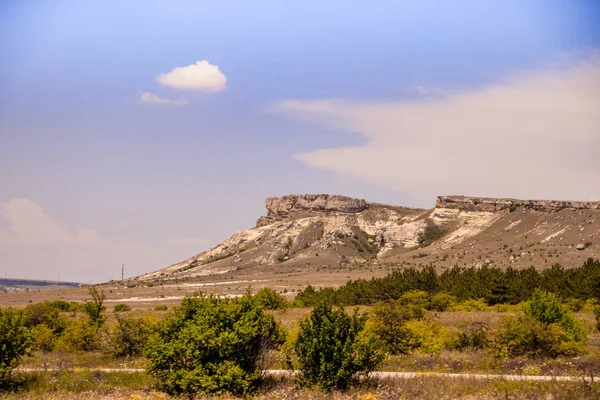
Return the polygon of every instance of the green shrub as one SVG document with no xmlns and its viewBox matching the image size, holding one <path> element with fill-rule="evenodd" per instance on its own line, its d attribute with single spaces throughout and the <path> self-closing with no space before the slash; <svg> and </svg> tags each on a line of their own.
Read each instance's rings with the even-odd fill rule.
<svg viewBox="0 0 600 400">
<path fill-rule="evenodd" d="M 121 303 L 114 306 L 114 311 L 117 312 L 124 312 L 131 311 L 131 307 L 129 305 Z"/>
<path fill-rule="evenodd" d="M 73 302 L 69 302 L 61 300 L 57 300 L 55 301 L 51 301 L 47 302 L 49 306 L 63 312 L 73 312 L 80 311 L 81 307 L 79 303 Z"/>
<path fill-rule="evenodd" d="M 514 317 L 506 317 L 502 323 L 502 327 L 496 336 L 494 343 L 494 349 L 495 355 L 503 357 L 517 357 L 521 356 L 530 357 L 537 357 L 541 356 L 554 358 L 560 356 L 575 356 L 586 352 L 585 342 L 577 340 L 572 334 L 566 331 L 557 323 L 546 325 L 532 317 L 522 315 Z"/>
<path fill-rule="evenodd" d="M 158 380 L 160 388 L 170 394 L 189 394 L 196 393 L 200 395 L 228 391 L 235 395 L 243 395 L 254 389 L 260 378 L 260 363 L 267 351 L 278 347 L 284 340 L 284 334 L 272 315 L 266 313 L 253 296 L 247 295 L 237 299 L 227 299 L 201 295 L 185 298 L 180 307 L 174 308 L 171 314 L 157 326 L 157 330 L 148 343 L 146 354 L 149 359 L 147 372 Z"/>
<path fill-rule="evenodd" d="M 570 298 L 566 303 L 566 305 L 567 309 L 573 312 L 579 312 L 583 310 L 586 304 L 586 300 L 580 299 Z"/>
<path fill-rule="evenodd" d="M 329 303 L 321 303 L 314 308 L 310 315 L 301 322 L 297 339 L 294 345 L 294 350 L 298 358 L 297 365 L 289 363 L 291 368 L 299 370 L 298 380 L 301 385 L 308 386 L 316 385 L 326 390 L 339 389 L 343 390 L 348 388 L 353 378 L 358 374 L 367 374 L 376 369 L 382 363 L 384 356 L 382 347 L 377 339 L 363 334 L 367 315 L 359 315 L 356 309 L 352 315 L 348 315 L 343 309 L 333 311 Z"/>
<path fill-rule="evenodd" d="M 453 311 L 464 311 L 468 312 L 488 310 L 488 306 L 483 299 L 469 299 L 455 305 L 450 309 Z"/>
<path fill-rule="evenodd" d="M 52 329 L 50 329 L 47 325 L 43 324 L 39 324 L 31 328 L 30 332 L 32 340 L 32 348 L 46 353 L 51 352 L 54 348 L 57 338 Z"/>
<path fill-rule="evenodd" d="M 257 292 L 255 296 L 257 303 L 266 309 L 271 310 L 279 310 L 288 308 L 288 303 L 286 299 L 281 295 L 276 292 L 272 289 L 267 287 L 263 287 Z"/>
<path fill-rule="evenodd" d="M 160 306 L 155 306 L 154 310 L 157 311 L 166 311 L 168 310 L 168 306 L 164 305 L 158 305 Z"/>
<path fill-rule="evenodd" d="M 0 309 L 0 387 L 2 387 L 10 381 L 12 370 L 18 365 L 20 358 L 28 352 L 30 344 L 30 337 L 28 329 L 25 325 L 26 319 L 21 311 L 10 309 Z"/>
<path fill-rule="evenodd" d="M 99 293 L 95 287 L 89 287 L 89 292 L 93 300 L 88 301 L 83 304 L 82 308 L 88 315 L 90 324 L 100 327 L 104 324 L 105 320 L 105 312 L 106 308 L 103 304 L 106 296 L 103 291 Z"/>
<path fill-rule="evenodd" d="M 422 319 L 424 315 L 423 309 L 419 307 L 411 307 L 402 304 L 398 301 L 387 301 L 378 303 L 374 306 L 371 313 L 371 317 L 368 322 L 368 330 L 376 337 L 380 339 L 391 354 L 405 354 L 411 350 L 410 343 L 410 337 L 411 333 L 405 323 L 412 319 Z"/>
<path fill-rule="evenodd" d="M 489 335 L 490 328 L 486 323 L 477 321 L 470 323 L 464 322 L 458 325 L 458 329 L 455 348 L 460 350 L 471 349 L 477 350 L 484 349 L 488 346 L 490 340 Z"/>
<path fill-rule="evenodd" d="M 117 322 L 110 331 L 108 340 L 110 348 L 110 352 L 113 356 L 118 358 L 129 357 L 138 357 L 142 355 L 145 347 L 153 331 L 156 324 L 156 320 L 148 317 L 137 317 L 127 316 L 123 317 L 117 314 L 115 315 Z"/>
<path fill-rule="evenodd" d="M 422 247 L 426 247 L 439 240 L 445 236 L 446 232 L 444 229 L 434 223 L 430 220 L 427 220 L 427 222 L 423 232 L 420 234 L 418 239 L 419 243 Z"/>
<path fill-rule="evenodd" d="M 99 328 L 95 325 L 89 323 L 89 321 L 81 319 L 70 322 L 63 333 L 59 338 L 54 349 L 63 352 L 86 351 L 93 351 L 101 349 L 102 339 Z"/>
<path fill-rule="evenodd" d="M 430 320 L 411 320 L 406 322 L 405 327 L 408 333 L 406 340 L 405 348 L 426 354 L 438 354 L 448 345 L 450 338 L 446 329 L 440 324 Z"/>
<path fill-rule="evenodd" d="M 525 314 L 539 321 L 546 327 L 552 324 L 558 324 L 566 331 L 573 335 L 574 340 L 579 341 L 587 341 L 587 333 L 584 326 L 575 319 L 562 304 L 560 300 L 555 294 L 538 289 L 536 289 L 533 294 L 530 302 L 524 306 L 524 310 Z"/>
<path fill-rule="evenodd" d="M 442 312 L 446 311 L 456 304 L 457 300 L 456 297 L 446 293 L 437 293 L 431 297 L 430 306 L 429 310 Z"/>
<path fill-rule="evenodd" d="M 400 304 L 408 307 L 412 308 L 414 312 L 424 313 L 424 311 L 430 308 L 430 298 L 428 293 L 424 291 L 410 291 L 403 294 L 398 300 Z"/>
<path fill-rule="evenodd" d="M 572 316 L 556 295 L 536 288 L 531 299 L 523 308 L 526 315 L 506 318 L 501 329 L 496 338 L 496 351 L 498 355 L 510 357 L 519 356 L 535 357 L 540 356 L 556 357 L 561 356 L 574 356 L 586 352 L 587 333 L 585 327 Z"/>
<path fill-rule="evenodd" d="M 596 328 L 599 332 L 600 330 L 600 307 L 595 307 L 594 306 L 593 311 L 595 318 L 596 324 Z"/>
<path fill-rule="evenodd" d="M 25 323 L 26 327 L 31 328 L 42 324 L 51 329 L 54 333 L 58 335 L 63 332 L 67 323 L 66 318 L 60 314 L 61 313 L 48 302 L 44 302 L 42 303 L 37 303 L 28 305 L 24 309 Z"/>
</svg>

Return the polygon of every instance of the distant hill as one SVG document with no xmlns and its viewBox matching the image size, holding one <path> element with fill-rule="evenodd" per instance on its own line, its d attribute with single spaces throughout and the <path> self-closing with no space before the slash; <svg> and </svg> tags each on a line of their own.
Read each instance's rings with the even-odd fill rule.
<svg viewBox="0 0 600 400">
<path fill-rule="evenodd" d="M 57 281 L 41 280 L 13 279 L 0 278 L 0 292 L 14 292 L 28 290 L 38 290 L 62 288 L 68 288 L 77 287 L 81 284 L 74 282 L 67 282 Z"/>
<path fill-rule="evenodd" d="M 395 269 L 433 265 L 440 271 L 456 266 L 480 268 L 487 265 L 503 268 L 548 268 L 558 263 L 566 267 L 578 267 L 589 257 L 600 258 L 600 202 L 501 199 L 457 196 L 439 196 L 434 209 L 417 209 L 380 204 L 342 196 L 322 195 L 290 195 L 266 200 L 267 215 L 259 218 L 254 228 L 238 231 L 215 247 L 164 269 L 129 280 L 129 284 L 190 284 L 194 281 L 235 279 L 243 283 L 253 282 L 290 287 L 292 281 L 299 287 L 308 283 L 335 286 L 357 277 L 380 275 Z"/>
</svg>

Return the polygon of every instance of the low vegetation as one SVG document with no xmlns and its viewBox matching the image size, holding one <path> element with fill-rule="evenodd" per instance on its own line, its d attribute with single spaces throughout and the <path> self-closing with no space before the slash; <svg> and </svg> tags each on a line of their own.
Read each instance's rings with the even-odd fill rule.
<svg viewBox="0 0 600 400">
<path fill-rule="evenodd" d="M 260 362 L 267 351 L 278 347 L 284 340 L 284 333 L 271 315 L 267 314 L 251 294 L 238 299 L 226 299 L 202 295 L 184 299 L 182 305 L 157 326 L 156 333 L 149 341 L 146 352 L 149 362 L 147 370 L 150 375 L 156 378 L 161 389 L 173 395 L 189 393 L 209 394 L 226 391 L 236 395 L 243 395 L 255 389 L 260 381 Z"/>
<path fill-rule="evenodd" d="M 588 259 L 580 268 L 566 269 L 557 264 L 544 271 L 539 271 L 532 267 L 527 269 L 519 270 L 510 268 L 504 269 L 488 267 L 464 269 L 457 266 L 438 275 L 432 265 L 419 270 L 412 268 L 396 271 L 383 278 L 350 281 L 340 288 L 324 288 L 317 290 L 309 286 L 299 293 L 293 303 L 295 307 L 312 307 L 324 300 L 338 306 L 361 305 L 370 305 L 380 301 L 400 298 L 404 293 L 412 291 L 424 291 L 431 295 L 444 294 L 452 296 L 460 301 L 482 299 L 487 305 L 504 304 L 517 304 L 528 300 L 536 288 L 552 292 L 562 298 L 595 299 L 600 297 L 600 260 Z"/>
<path fill-rule="evenodd" d="M 301 322 L 298 336 L 294 344 L 297 362 L 288 361 L 289 368 L 293 370 L 299 370 L 298 381 L 303 386 L 317 386 L 328 391 L 334 389 L 344 390 L 348 388 L 351 382 L 358 378 L 357 374 L 367 374 L 378 368 L 383 360 L 384 354 L 378 338 L 364 334 L 367 315 L 358 315 L 358 309 L 349 316 L 343 309 L 332 310 L 331 305 L 323 302 L 315 308 L 308 317 Z"/>
<path fill-rule="evenodd" d="M 287 368 L 297 370 L 296 383 L 305 388 L 300 393 L 319 393 L 313 390 L 371 393 L 407 395 L 411 391 L 402 383 L 393 383 L 383 392 L 381 381 L 372 381 L 368 374 L 380 368 L 387 370 L 457 372 L 590 375 L 600 371 L 600 309 L 593 294 L 598 289 L 600 262 L 589 259 L 580 269 L 568 270 L 557 267 L 543 272 L 480 270 L 457 270 L 438 275 L 430 269 L 405 271 L 386 278 L 351 282 L 339 289 L 315 290 L 309 287 L 290 303 L 273 289 L 263 288 L 253 295 L 250 290 L 241 298 L 222 298 L 200 294 L 185 298 L 177 308 L 142 312 L 117 305 L 111 313 L 106 311 L 103 292 L 90 288 L 90 300 L 82 305 L 66 302 L 47 302 L 29 305 L 21 309 L 0 309 L 0 390 L 10 390 L 13 394 L 62 391 L 77 392 L 88 390 L 110 391 L 109 384 L 150 393 L 159 390 L 170 396 L 221 395 L 245 396 L 290 390 L 289 380 L 264 379 L 261 370 Z M 145 367 L 146 373 L 138 372 L 128 377 L 92 372 L 74 372 L 72 362 L 87 366 L 98 365 Z M 564 384 L 564 395 L 568 398 L 593 398 L 599 394 L 597 384 Z M 59 370 L 46 373 L 13 373 L 23 359 L 28 367 L 50 363 Z M 526 382 L 509 386 L 499 382 L 475 386 L 515 391 L 528 387 Z M 349 313 L 343 308 L 348 301 L 362 306 Z M 413 398 L 425 398 L 434 392 L 423 389 Z M 490 396 L 496 398 L 505 392 L 489 390 Z M 470 294 L 461 294 L 454 288 L 468 288 Z M 582 279 L 570 290 L 566 289 L 574 279 Z M 309 303 L 311 308 L 293 308 Z M 404 392 L 397 392 L 395 387 L 405 387 Z M 468 394 L 465 388 L 455 396 Z"/>
</svg>

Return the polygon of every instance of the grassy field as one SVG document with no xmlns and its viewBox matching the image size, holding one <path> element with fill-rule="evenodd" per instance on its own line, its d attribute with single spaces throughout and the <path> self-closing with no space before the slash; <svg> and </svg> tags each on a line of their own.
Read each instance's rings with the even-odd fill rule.
<svg viewBox="0 0 600 400">
<path fill-rule="evenodd" d="M 148 362 L 143 358 L 115 358 L 104 347 L 94 351 L 48 352 L 35 351 L 23 358 L 13 388 L 0 393 L 0 398 L 13 399 L 132 399 L 172 398 L 156 390 L 155 382 L 145 372 L 102 372 L 98 368 L 131 369 L 143 369 Z M 259 392 L 250 398 L 263 399 L 518 399 L 600 399 L 600 383 L 576 381 L 570 382 L 546 382 L 510 381 L 503 379 L 478 380 L 466 377 L 459 378 L 422 376 L 417 378 L 397 379 L 371 379 L 345 393 L 329 393 L 297 387 L 292 378 L 267 377 Z M 427 354 L 416 351 L 408 354 L 388 356 L 380 370 L 387 371 L 528 375 L 538 375 L 586 377 L 600 375 L 600 335 L 595 328 L 595 318 L 590 310 L 575 313 L 576 318 L 584 323 L 589 334 L 587 354 L 575 357 L 545 358 L 497 358 L 485 350 L 448 350 Z M 426 318 L 452 332 L 464 323 L 483 323 L 491 329 L 499 329 L 503 317 L 518 314 L 520 307 L 511 306 L 507 308 L 489 307 L 482 310 L 462 311 L 428 312 Z M 275 317 L 289 332 L 294 332 L 302 319 L 310 313 L 311 307 L 272 311 Z M 122 316 L 149 316 L 161 320 L 170 311 L 155 311 L 153 304 L 118 314 Z M 274 352 L 268 358 L 267 369 L 285 369 L 283 352 Z M 110 303 L 104 328 L 106 335 L 117 321 L 113 307 Z M 85 313 L 79 311 L 60 313 L 70 321 L 85 318 Z M 368 312 L 372 307 L 360 306 L 359 312 Z M 29 368 L 47 370 L 31 372 L 22 371 Z M 214 399 L 227 399 L 226 394 Z"/>
<path fill-rule="evenodd" d="M 600 396 L 600 383 L 572 382 L 535 382 L 496 380 L 482 380 L 466 378 L 422 377 L 407 379 L 371 379 L 348 391 L 327 393 L 317 390 L 299 388 L 290 378 L 267 377 L 259 392 L 247 398 L 270 400 L 299 399 L 347 400 L 430 399 L 596 399 Z M 87 371 L 82 372 L 65 369 L 57 372 L 41 372 L 24 374 L 19 377 L 19 383 L 28 387 L 27 392 L 16 389 L 14 393 L 3 394 L 3 399 L 62 399 L 66 400 L 95 399 L 172 399 L 175 398 L 154 390 L 152 379 L 143 373 L 130 373 Z M 203 397 L 210 399 L 233 399 L 227 395 Z"/>
</svg>

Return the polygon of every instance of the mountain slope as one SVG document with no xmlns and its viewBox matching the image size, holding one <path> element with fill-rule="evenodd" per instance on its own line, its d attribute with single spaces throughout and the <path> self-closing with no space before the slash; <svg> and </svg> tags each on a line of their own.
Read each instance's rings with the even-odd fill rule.
<svg viewBox="0 0 600 400">
<path fill-rule="evenodd" d="M 415 209 L 374 203 L 342 196 L 341 195 L 293 195 L 266 199 L 267 215 L 259 218 L 254 228 L 237 232 L 212 249 L 161 270 L 134 279 L 140 282 L 187 282 L 232 279 L 261 282 L 291 282 L 297 277 L 296 281 L 326 285 L 342 284 L 349 278 L 378 276 L 397 268 L 432 264 L 441 270 L 456 265 L 463 267 L 480 267 L 485 265 L 546 268 L 557 262 L 568 267 L 580 265 L 587 257 L 600 257 L 600 202 L 572 202 L 477 198 L 457 196 L 439 196 L 434 209 Z"/>
</svg>

